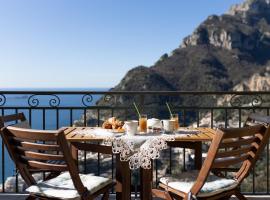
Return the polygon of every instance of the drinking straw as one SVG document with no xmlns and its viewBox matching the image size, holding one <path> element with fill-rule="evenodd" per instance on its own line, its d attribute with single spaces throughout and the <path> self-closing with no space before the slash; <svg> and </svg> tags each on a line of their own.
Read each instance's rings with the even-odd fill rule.
<svg viewBox="0 0 270 200">
<path fill-rule="evenodd" d="M 141 117 L 141 115 L 135 102 L 133 102 L 133 104 L 136 110 L 139 117 L 140 119 Z"/>
<path fill-rule="evenodd" d="M 166 104 L 169 111 L 171 117 L 173 117 L 173 114 L 172 113 L 169 105 L 167 101 Z"/>
</svg>

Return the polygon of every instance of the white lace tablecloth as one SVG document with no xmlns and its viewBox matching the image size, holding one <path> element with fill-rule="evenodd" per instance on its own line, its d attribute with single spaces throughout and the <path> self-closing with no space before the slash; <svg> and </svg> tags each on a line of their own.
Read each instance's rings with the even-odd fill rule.
<svg viewBox="0 0 270 200">
<path fill-rule="evenodd" d="M 167 148 L 167 141 L 174 141 L 174 135 L 160 134 L 152 135 L 144 135 L 126 136 L 109 138 L 106 142 L 112 145 L 112 149 L 115 154 L 120 153 L 120 161 L 129 161 L 129 165 L 130 169 L 137 169 L 141 167 L 145 169 L 151 169 L 151 159 L 156 159 L 160 157 L 160 151 Z"/>
<path fill-rule="evenodd" d="M 102 136 L 107 139 L 104 140 L 104 144 L 112 146 L 112 150 L 114 154 L 120 154 L 120 161 L 129 161 L 129 165 L 130 169 L 137 169 L 141 167 L 145 169 L 151 169 L 151 160 L 160 158 L 160 151 L 167 148 L 167 141 L 174 141 L 176 136 L 180 134 L 184 134 L 186 130 L 182 130 L 173 134 L 166 134 L 158 133 L 148 134 L 142 135 L 138 134 L 134 136 L 129 136 L 124 134 L 120 134 L 114 133 L 110 130 L 98 128 L 94 129 L 90 129 L 82 130 L 76 134 L 84 134 L 96 136 Z M 192 134 L 195 132 L 187 131 L 186 134 Z"/>
</svg>

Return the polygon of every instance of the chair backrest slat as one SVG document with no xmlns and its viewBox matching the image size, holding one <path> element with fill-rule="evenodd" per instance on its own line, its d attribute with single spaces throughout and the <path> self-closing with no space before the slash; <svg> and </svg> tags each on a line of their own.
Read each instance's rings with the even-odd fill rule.
<svg viewBox="0 0 270 200">
<path fill-rule="evenodd" d="M 25 158 L 41 160 L 47 161 L 56 160 L 60 161 L 64 161 L 64 159 L 63 155 L 56 154 L 52 154 L 36 152 L 30 151 L 20 147 L 17 147 L 15 150 L 21 155 L 25 157 Z"/>
<path fill-rule="evenodd" d="M 9 136 L 18 138 L 19 139 L 27 140 L 27 141 L 31 140 L 36 141 L 50 141 L 54 142 L 58 139 L 55 136 L 55 134 L 58 132 L 54 131 L 47 131 L 30 129 L 23 129 L 15 127 L 10 127 L 12 131 L 10 132 Z M 25 130 L 26 130 L 28 131 L 26 132 Z"/>
<path fill-rule="evenodd" d="M 216 158 L 221 158 L 235 156 L 239 156 L 241 155 L 249 152 L 253 150 L 251 149 L 254 148 L 249 146 L 247 147 L 239 148 L 234 150 L 221 152 L 217 153 Z"/>
<path fill-rule="evenodd" d="M 255 135 L 256 133 L 260 133 L 260 129 L 263 127 L 259 126 L 256 125 L 254 126 L 245 127 L 244 129 L 235 128 L 231 128 L 226 130 L 226 134 L 224 134 L 223 139 L 237 139 L 237 137 L 251 137 Z"/>
<path fill-rule="evenodd" d="M 224 142 L 220 144 L 220 148 L 239 148 L 243 146 L 251 144 L 252 142 L 256 142 L 257 139 L 259 139 L 255 136 L 246 138 L 237 138 L 233 140 L 228 141 L 224 141 Z"/>
<path fill-rule="evenodd" d="M 26 121 L 26 119 L 23 113 L 19 113 L 17 114 L 8 115 L 2 116 L 0 118 L 0 128 L 4 127 L 4 124 L 8 122 L 15 122 L 22 121 Z"/>
<path fill-rule="evenodd" d="M 26 119 L 26 118 L 24 114 L 25 113 L 16 113 L 18 114 L 14 114 L 8 115 L 0 116 L 0 129 L 8 125 L 17 126 L 23 128 L 30 128 L 30 125 Z"/>
<path fill-rule="evenodd" d="M 24 142 L 20 142 L 21 147 L 25 148 L 25 150 L 29 150 L 29 149 L 33 150 L 37 150 L 52 151 L 60 151 L 60 149 L 59 145 L 49 144 L 42 144 L 30 142 L 26 142 L 22 141 Z"/>
<path fill-rule="evenodd" d="M 221 159 L 221 160 L 216 159 L 212 165 L 212 168 L 223 168 L 233 165 L 241 163 L 249 158 L 250 155 L 248 153 L 235 157 L 226 157 L 225 159 Z"/>
<path fill-rule="evenodd" d="M 257 113 L 251 113 L 248 117 L 244 125 L 244 126 L 248 126 L 256 124 L 262 124 L 269 125 L 270 123 L 270 116 L 264 116 Z"/>
<path fill-rule="evenodd" d="M 66 164 L 57 164 L 47 163 L 31 160 L 29 162 L 28 160 L 28 165 L 33 168 L 39 169 L 43 169 L 44 171 L 48 170 L 49 171 L 53 170 L 56 171 L 67 171 L 68 169 Z"/>
</svg>

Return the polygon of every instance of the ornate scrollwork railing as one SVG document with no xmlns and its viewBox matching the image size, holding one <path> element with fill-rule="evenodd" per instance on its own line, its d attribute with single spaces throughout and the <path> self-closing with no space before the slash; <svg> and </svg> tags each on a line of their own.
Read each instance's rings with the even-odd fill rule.
<svg viewBox="0 0 270 200">
<path fill-rule="evenodd" d="M 42 96 L 43 96 L 45 95 L 40 95 L 34 94 L 30 96 L 29 95 L 28 101 L 28 105 L 31 107 L 38 107 L 40 104 L 40 99 L 37 97 Z M 60 98 L 56 95 L 53 94 L 49 94 L 45 96 L 51 96 L 49 97 L 52 97 L 48 100 L 50 101 L 48 102 L 50 107 L 57 107 L 59 106 L 61 101 L 60 102 Z"/>
<path fill-rule="evenodd" d="M 46 92 L 40 91 L 25 91 L 21 92 L 9 91 L 2 91 L 0 94 L 0 107 L 5 108 L 5 107 L 14 108 L 18 107 L 23 108 L 62 108 L 75 107 L 82 108 L 94 106 L 105 107 L 111 106 L 112 107 L 125 107 L 132 106 L 134 101 L 139 105 L 144 107 L 158 105 L 162 107 L 166 106 L 167 101 L 171 106 L 179 109 L 190 108 L 200 108 L 239 107 L 262 107 L 269 106 L 270 102 L 270 93 L 264 92 L 196 92 L 162 91 L 141 91 L 143 92 L 127 91 L 123 92 L 119 91 L 115 92 L 109 91 L 75 91 L 71 92 L 65 91 L 57 91 L 53 92 L 47 91 Z M 69 97 L 73 97 L 71 101 Z"/>
<path fill-rule="evenodd" d="M 252 107 L 259 107 L 263 104 L 263 100 L 262 96 L 257 94 L 258 95 L 244 95 L 234 94 L 230 99 L 230 105 L 234 107 L 241 107 L 245 106 Z"/>
<path fill-rule="evenodd" d="M 83 94 L 82 100 L 82 104 L 86 107 L 92 106 L 91 105 L 93 101 L 93 96 L 90 94 L 85 94 L 84 96 Z"/>
<path fill-rule="evenodd" d="M 0 106 L 4 106 L 6 102 L 6 96 L 4 94 L 0 94 Z"/>
<path fill-rule="evenodd" d="M 117 99 L 116 101 L 116 95 L 109 94 L 105 94 L 103 97 L 103 101 L 106 103 L 116 103 Z"/>
</svg>

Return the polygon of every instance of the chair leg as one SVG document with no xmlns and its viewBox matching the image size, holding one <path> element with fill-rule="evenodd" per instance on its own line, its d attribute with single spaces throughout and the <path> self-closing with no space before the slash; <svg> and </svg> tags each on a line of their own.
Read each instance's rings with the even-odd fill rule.
<svg viewBox="0 0 270 200">
<path fill-rule="evenodd" d="M 108 191 L 104 193 L 101 200 L 109 200 L 109 189 Z"/>
<path fill-rule="evenodd" d="M 248 200 L 244 195 L 239 192 L 241 191 L 236 190 L 235 192 L 235 196 L 240 200 Z"/>
<path fill-rule="evenodd" d="M 173 200 L 173 199 L 170 194 L 166 191 L 164 191 L 156 189 L 152 189 L 152 195 L 153 197 L 157 197 L 165 200 Z"/>
</svg>

